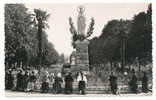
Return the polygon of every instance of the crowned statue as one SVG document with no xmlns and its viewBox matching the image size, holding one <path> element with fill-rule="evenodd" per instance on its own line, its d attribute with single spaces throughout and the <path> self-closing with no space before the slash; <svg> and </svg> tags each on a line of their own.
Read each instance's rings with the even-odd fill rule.
<svg viewBox="0 0 156 100">
<path fill-rule="evenodd" d="M 70 31 L 73 36 L 73 42 L 77 41 L 78 40 L 82 41 L 88 38 L 93 32 L 94 28 L 93 29 L 94 24 L 94 20 L 92 17 L 91 22 L 88 29 L 86 35 L 85 33 L 86 23 L 86 19 L 84 15 L 85 7 L 81 6 L 80 5 L 77 9 L 78 13 L 77 24 L 77 31 L 76 28 L 74 26 L 74 22 L 73 24 L 72 19 L 70 16 L 69 21 L 70 27 Z"/>
<path fill-rule="evenodd" d="M 86 25 L 85 22 L 86 22 L 85 18 L 84 13 L 85 8 L 82 6 L 81 5 L 78 9 L 79 15 L 78 14 L 77 26 L 78 34 L 83 35 L 85 33 L 85 29 Z"/>
<path fill-rule="evenodd" d="M 81 6 L 80 5 L 77 9 L 78 13 L 77 22 L 77 30 L 74 26 L 74 24 L 71 17 L 69 18 L 70 30 L 70 31 L 72 35 L 72 41 L 73 39 L 72 44 L 74 49 L 75 48 L 76 50 L 75 55 L 72 55 L 71 53 L 71 63 L 73 71 L 84 71 L 88 72 L 89 70 L 89 57 L 88 50 L 89 40 L 87 38 L 93 33 L 94 27 L 93 28 L 94 24 L 94 20 L 95 19 L 91 18 L 91 21 L 88 29 L 85 34 L 86 26 L 86 20 L 84 12 L 85 12 L 85 7 Z"/>
</svg>

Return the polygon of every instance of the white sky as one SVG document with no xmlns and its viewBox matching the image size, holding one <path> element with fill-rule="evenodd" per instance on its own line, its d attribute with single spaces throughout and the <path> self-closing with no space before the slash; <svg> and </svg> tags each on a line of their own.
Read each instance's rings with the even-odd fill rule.
<svg viewBox="0 0 156 100">
<path fill-rule="evenodd" d="M 116 19 L 132 19 L 135 14 L 137 14 L 142 11 L 146 11 L 148 7 L 148 3 L 109 3 L 93 4 L 34 4 L 30 3 L 32 4 L 26 4 L 26 7 L 31 11 L 35 8 L 42 8 L 40 9 L 45 10 L 51 15 L 48 21 L 49 23 L 50 28 L 46 30 L 48 36 L 48 40 L 54 44 L 55 48 L 58 52 L 59 54 L 63 53 L 68 56 L 69 55 L 70 55 L 73 50 L 71 45 L 72 37 L 72 36 L 69 30 L 70 26 L 69 25 L 69 20 L 68 20 L 70 16 L 73 18 L 73 21 L 76 28 L 77 28 L 77 17 L 78 13 L 77 11 L 77 7 L 81 5 L 85 6 L 85 10 L 86 24 L 87 24 L 86 29 L 87 31 L 90 21 L 91 17 L 94 17 L 95 20 L 94 31 L 92 35 L 92 37 L 100 35 L 102 30 L 104 26 L 109 20 Z"/>
</svg>

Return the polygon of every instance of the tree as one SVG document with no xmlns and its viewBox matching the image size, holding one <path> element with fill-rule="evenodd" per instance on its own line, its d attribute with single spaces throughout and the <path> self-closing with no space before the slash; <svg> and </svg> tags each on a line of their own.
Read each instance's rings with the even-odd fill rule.
<svg viewBox="0 0 156 100">
<path fill-rule="evenodd" d="M 27 36 L 27 32 L 28 34 L 31 30 L 31 26 L 30 28 L 31 22 L 31 18 L 29 14 L 27 14 L 27 8 L 22 4 L 6 4 L 5 7 L 5 63 L 8 63 L 10 67 L 12 65 L 10 64 L 17 63 L 24 62 L 22 63 L 26 64 L 28 60 L 26 60 L 28 57 L 28 50 L 25 44 L 27 44 L 30 40 Z M 23 54 L 23 56 L 20 56 L 20 54 Z M 29 46 L 28 47 L 29 49 Z"/>
<path fill-rule="evenodd" d="M 130 23 L 131 25 L 130 21 L 126 20 L 111 20 L 113 21 L 109 21 L 104 28 L 103 27 L 102 34 L 98 37 L 94 37 L 96 38 L 91 39 L 89 46 L 89 55 L 90 55 L 89 57 L 90 61 L 93 65 L 95 63 L 99 64 L 97 63 L 115 62 L 115 61 L 119 62 L 121 57 L 120 49 L 121 47 L 121 31 L 120 33 L 121 29 L 123 31 L 128 30 L 124 27 L 127 26 L 129 29 L 130 27 Z"/>
<path fill-rule="evenodd" d="M 34 9 L 35 17 L 38 23 L 37 22 L 38 33 L 37 31 L 38 36 L 37 34 L 38 42 L 38 50 L 39 48 L 38 54 L 39 62 L 39 66 L 42 66 L 42 39 L 43 29 L 47 28 L 48 26 L 47 21 L 50 15 L 46 13 L 48 12 L 44 11 L 43 11 L 39 9 Z"/>
<path fill-rule="evenodd" d="M 129 32 L 131 33 L 128 39 L 127 48 L 128 48 L 127 55 L 128 56 L 130 57 L 128 58 L 135 59 L 137 57 L 138 57 L 139 63 L 144 65 L 145 64 L 149 63 L 147 62 L 152 62 L 152 19 L 151 21 L 152 14 L 151 3 L 148 8 L 147 13 L 143 12 L 141 12 L 137 15 L 135 15 L 133 21 L 132 26 L 132 30 Z"/>
<path fill-rule="evenodd" d="M 134 63 L 136 58 L 138 58 L 139 64 L 140 64 L 144 65 L 152 62 L 152 19 L 151 21 L 152 13 L 152 8 L 151 3 L 148 8 L 147 12 L 141 12 L 138 14 L 134 16 L 133 20 L 112 20 L 107 23 L 104 27 L 102 31 L 102 34 L 98 37 L 94 37 L 94 38 L 90 40 L 89 49 L 89 60 L 90 64 L 97 64 L 111 62 L 115 63 L 116 62 L 123 62 L 123 66 L 126 64 L 132 64 Z M 122 60 L 124 59 L 125 61 Z"/>
<path fill-rule="evenodd" d="M 37 48 L 39 47 L 38 42 L 39 44 L 38 37 L 38 27 L 35 26 L 39 24 L 34 23 L 34 16 L 32 16 L 32 14 L 27 12 L 27 8 L 22 4 L 6 4 L 5 7 L 5 64 L 9 66 L 9 69 L 13 64 L 17 63 L 17 68 L 22 62 L 23 66 L 37 67 L 35 66 L 39 65 L 35 62 L 38 62 L 39 49 Z M 58 56 L 59 56 L 52 43 L 48 41 L 46 33 L 43 29 L 42 32 L 42 53 L 43 65 L 56 64 L 58 61 Z"/>
</svg>

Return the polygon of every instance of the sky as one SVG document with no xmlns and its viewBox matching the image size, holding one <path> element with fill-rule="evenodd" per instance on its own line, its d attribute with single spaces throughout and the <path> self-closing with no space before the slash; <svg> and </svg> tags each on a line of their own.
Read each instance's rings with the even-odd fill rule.
<svg viewBox="0 0 156 100">
<path fill-rule="evenodd" d="M 25 5 L 28 9 L 28 11 L 32 13 L 33 9 L 36 8 L 38 9 L 39 8 L 46 11 L 50 14 L 50 18 L 48 19 L 48 23 L 50 27 L 49 29 L 46 29 L 46 34 L 47 32 L 49 42 L 52 42 L 55 48 L 58 52 L 60 54 L 62 53 L 68 56 L 72 53 L 73 49 L 72 45 L 71 44 L 72 40 L 72 36 L 69 30 L 70 27 L 69 22 L 69 17 L 72 17 L 74 24 L 74 25 L 77 29 L 77 19 L 78 13 L 77 8 L 81 5 L 85 7 L 85 12 L 84 12 L 86 19 L 86 32 L 87 30 L 92 17 L 95 19 L 94 31 L 91 37 L 92 38 L 101 34 L 102 30 L 107 23 L 109 21 L 113 19 L 132 19 L 134 16 L 135 15 L 139 13 L 139 12 L 146 11 L 148 7 L 148 3 L 91 3 L 79 4 L 81 3 L 75 4 L 62 4 L 64 3 L 57 4 L 51 3 L 53 4 L 34 4 L 30 3 L 32 4 L 25 4 Z"/>
</svg>

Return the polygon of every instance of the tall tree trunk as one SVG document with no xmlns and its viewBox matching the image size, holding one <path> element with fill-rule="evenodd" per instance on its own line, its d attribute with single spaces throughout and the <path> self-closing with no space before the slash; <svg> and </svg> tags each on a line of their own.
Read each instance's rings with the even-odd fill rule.
<svg viewBox="0 0 156 100">
<path fill-rule="evenodd" d="M 40 69 L 42 65 L 42 30 L 41 23 L 42 25 L 41 21 L 39 21 L 38 28 L 38 50 L 39 48 L 38 57 L 38 62 L 39 60 L 38 65 L 39 70 Z"/>
<path fill-rule="evenodd" d="M 124 72 L 125 66 L 125 39 L 126 38 L 122 37 L 121 50 L 121 68 L 122 72 Z"/>
</svg>

